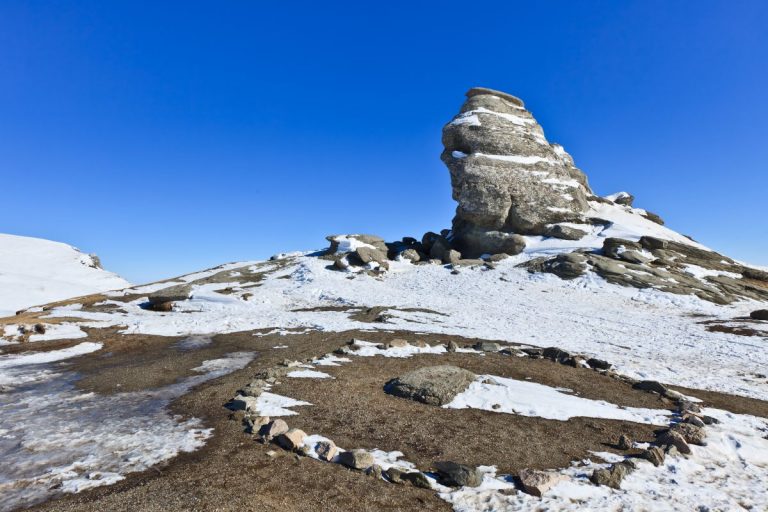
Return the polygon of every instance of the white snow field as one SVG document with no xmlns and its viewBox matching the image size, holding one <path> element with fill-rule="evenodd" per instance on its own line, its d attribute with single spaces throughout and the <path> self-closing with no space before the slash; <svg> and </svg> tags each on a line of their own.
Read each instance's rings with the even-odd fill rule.
<svg viewBox="0 0 768 512">
<path fill-rule="evenodd" d="M 123 288 L 131 284 L 113 273 L 95 267 L 93 258 L 66 244 L 42 239 L 4 234 L 0 234 L 0 317 L 11 316 L 18 310 L 76 296 Z"/>
</svg>

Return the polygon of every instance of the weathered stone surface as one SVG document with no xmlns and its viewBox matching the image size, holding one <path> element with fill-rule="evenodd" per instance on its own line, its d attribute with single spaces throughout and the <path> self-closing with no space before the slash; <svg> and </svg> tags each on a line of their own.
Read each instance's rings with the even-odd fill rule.
<svg viewBox="0 0 768 512">
<path fill-rule="evenodd" d="M 750 313 L 750 318 L 757 320 L 763 320 L 768 321 L 768 310 L 762 309 L 764 310 L 757 310 Z"/>
<path fill-rule="evenodd" d="M 383 469 L 380 465 L 376 464 L 373 464 L 373 465 L 366 469 L 365 471 L 366 475 L 370 476 L 377 479 L 381 479 L 383 475 Z"/>
<path fill-rule="evenodd" d="M 633 444 L 630 438 L 626 435 L 622 434 L 619 439 L 617 445 L 619 449 L 624 450 L 630 450 L 633 446 Z"/>
<path fill-rule="evenodd" d="M 586 361 L 589 366 L 596 369 L 607 370 L 611 368 L 612 364 L 606 361 L 599 359 L 595 358 L 591 358 Z"/>
<path fill-rule="evenodd" d="M 689 445 L 681 434 L 672 430 L 668 430 L 660 435 L 657 441 L 659 445 L 666 446 L 674 446 L 681 454 L 690 454 L 691 450 Z"/>
<path fill-rule="evenodd" d="M 635 383 L 632 388 L 645 391 L 654 392 L 663 395 L 667 392 L 667 388 L 662 384 L 656 381 L 645 380 Z"/>
<path fill-rule="evenodd" d="M 543 357 L 555 361 L 562 362 L 570 358 L 571 354 L 567 352 L 556 347 L 548 347 L 543 350 Z"/>
<path fill-rule="evenodd" d="M 599 469 L 594 471 L 591 477 L 591 481 L 597 485 L 604 485 L 616 489 L 620 489 L 622 480 L 633 470 L 632 466 L 624 462 L 620 462 L 612 465 L 606 469 Z"/>
<path fill-rule="evenodd" d="M 449 461 L 438 461 L 433 465 L 438 475 L 438 480 L 441 484 L 452 487 L 461 487 L 465 486 L 472 487 L 477 487 L 482 483 L 483 477 L 482 473 L 475 468 Z"/>
<path fill-rule="evenodd" d="M 377 263 L 388 268 L 388 264 L 386 252 L 378 250 L 379 249 L 368 247 L 360 247 L 354 251 L 354 255 L 364 264 L 367 264 L 373 262 Z"/>
<path fill-rule="evenodd" d="M 256 411 L 257 397 L 249 396 L 238 394 L 233 399 L 228 402 L 227 407 L 231 410 L 235 411 L 239 410 L 246 411 Z"/>
<path fill-rule="evenodd" d="M 555 472 L 534 470 L 530 469 L 523 469 L 518 476 L 522 490 L 527 493 L 535 496 L 540 497 L 558 483 L 565 480 L 565 476 Z"/>
<path fill-rule="evenodd" d="M 573 227 L 556 224 L 547 227 L 544 232 L 544 235 L 550 237 L 567 240 L 579 240 L 585 236 L 588 232 Z"/>
<path fill-rule="evenodd" d="M 431 485 L 427 477 L 423 473 L 419 472 L 408 472 L 401 475 L 401 480 L 405 482 L 409 483 L 415 487 L 427 489 L 431 489 Z"/>
<path fill-rule="evenodd" d="M 659 466 L 663 464 L 665 458 L 665 454 L 663 450 L 656 446 L 652 446 L 646 450 L 642 453 L 641 457 L 651 462 L 655 466 Z"/>
<path fill-rule="evenodd" d="M 318 442 L 315 447 L 315 451 L 320 459 L 328 462 L 332 461 L 337 454 L 338 453 L 338 449 L 334 442 L 330 440 L 324 440 Z"/>
<path fill-rule="evenodd" d="M 673 425 L 670 430 L 679 434 L 684 438 L 687 443 L 704 446 L 706 443 L 705 438 L 706 436 L 705 429 L 692 423 L 678 423 Z"/>
<path fill-rule="evenodd" d="M 345 237 L 360 243 L 369 245 L 385 254 L 387 253 L 388 249 L 384 240 L 379 236 L 367 234 L 349 234 L 345 235 L 330 235 L 325 238 L 330 242 L 330 247 L 329 252 L 332 253 L 340 252 L 340 249 L 344 249 L 342 246 Z M 341 250 L 341 252 L 348 252 L 350 251 Z"/>
<path fill-rule="evenodd" d="M 392 483 L 397 484 L 401 484 L 405 483 L 402 477 L 405 473 L 405 472 L 394 467 L 390 467 L 383 473 L 385 477 Z"/>
<path fill-rule="evenodd" d="M 287 450 L 292 451 L 297 449 L 303 445 L 306 437 L 306 433 L 299 429 L 293 428 L 284 433 L 277 436 L 276 441 L 278 445 Z"/>
<path fill-rule="evenodd" d="M 265 425 L 260 429 L 259 434 L 268 439 L 274 438 L 289 431 L 289 427 L 285 421 L 281 419 L 276 419 L 271 421 Z"/>
<path fill-rule="evenodd" d="M 459 248 L 464 256 L 468 258 L 477 258 L 485 254 L 498 254 L 515 255 L 521 253 L 526 245 L 525 239 L 521 235 L 495 230 L 485 230 L 473 228 L 467 228 L 462 233 L 454 242 L 457 248 Z"/>
<path fill-rule="evenodd" d="M 568 221 L 578 221 L 588 209 L 587 196 L 592 194 L 585 176 L 575 167 L 571 158 L 561 147 L 547 142 L 541 128 L 530 113 L 502 92 L 473 88 L 458 115 L 442 129 L 444 149 L 441 158 L 450 170 L 454 199 L 459 203 L 453 225 L 453 236 L 458 248 L 470 257 L 476 257 L 483 253 L 507 252 L 507 250 L 492 250 L 477 233 L 494 232 L 543 235 L 547 225 Z"/>
<path fill-rule="evenodd" d="M 501 349 L 501 345 L 495 342 L 481 341 L 472 346 L 474 349 L 479 351 L 486 352 L 497 352 Z"/>
<path fill-rule="evenodd" d="M 450 353 L 453 353 L 457 351 L 459 347 L 458 346 L 454 341 L 449 341 L 446 345 L 446 351 Z"/>
<path fill-rule="evenodd" d="M 173 307 L 173 303 L 188 300 L 191 294 L 191 286 L 187 284 L 173 286 L 151 293 L 148 297 L 148 303 L 147 308 L 153 311 L 164 312 L 172 311 Z"/>
<path fill-rule="evenodd" d="M 350 468 L 355 469 L 362 470 L 367 468 L 374 464 L 374 458 L 372 454 L 364 450 L 357 450 L 345 451 L 338 455 L 338 459 L 339 463 Z"/>
<path fill-rule="evenodd" d="M 440 406 L 450 402 L 456 395 L 462 392 L 473 382 L 476 377 L 472 372 L 455 366 L 443 365 L 420 368 L 386 383 L 385 390 L 389 393 L 400 397 L 407 398 L 427 404 Z"/>
<path fill-rule="evenodd" d="M 406 249 L 400 253 L 400 257 L 405 260 L 408 260 L 412 262 L 417 262 L 422 260 L 422 255 L 415 249 L 408 248 L 410 249 Z"/>
</svg>

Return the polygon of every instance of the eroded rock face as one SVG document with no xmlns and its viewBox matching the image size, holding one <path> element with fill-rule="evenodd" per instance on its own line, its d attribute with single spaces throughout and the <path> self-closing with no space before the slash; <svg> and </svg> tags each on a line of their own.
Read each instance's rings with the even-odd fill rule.
<svg viewBox="0 0 768 512">
<path fill-rule="evenodd" d="M 442 129 L 444 149 L 441 158 L 450 170 L 454 199 L 459 203 L 453 223 L 453 242 L 462 253 L 473 254 L 498 252 L 497 248 L 483 248 L 483 238 L 479 233 L 491 232 L 537 235 L 544 234 L 550 225 L 561 222 L 581 220 L 588 209 L 587 197 L 592 195 L 586 177 L 574 164 L 572 159 L 561 146 L 549 143 L 544 136 L 542 128 L 524 107 L 522 101 L 507 94 L 487 89 L 476 88 L 470 90 L 460 113 Z M 499 236 L 494 234 L 493 240 L 498 242 Z"/>
<path fill-rule="evenodd" d="M 401 397 L 410 399 L 431 405 L 441 406 L 450 402 L 458 394 L 466 390 L 476 377 L 472 372 L 458 367 L 447 365 L 440 365 L 416 369 L 388 382 L 384 389 L 389 393 Z"/>
</svg>

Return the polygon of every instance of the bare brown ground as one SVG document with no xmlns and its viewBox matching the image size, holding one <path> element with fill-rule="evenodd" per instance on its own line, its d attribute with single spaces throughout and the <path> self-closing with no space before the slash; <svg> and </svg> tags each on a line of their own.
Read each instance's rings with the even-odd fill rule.
<svg viewBox="0 0 768 512">
<path fill-rule="evenodd" d="M 628 422 L 589 418 L 578 418 L 562 421 L 468 409 L 445 409 L 391 396 L 382 391 L 384 384 L 390 379 L 419 367 L 449 363 L 477 373 L 529 380 L 557 387 L 567 387 L 589 398 L 606 400 L 623 406 L 661 408 L 666 407 L 658 396 L 634 390 L 629 385 L 587 369 L 576 369 L 549 361 L 499 355 L 450 354 L 446 355 L 423 355 L 405 359 L 377 357 L 353 357 L 351 362 L 338 367 L 323 367 L 322 370 L 334 376 L 335 380 L 287 379 L 274 388 L 274 392 L 312 403 L 312 407 L 297 407 L 298 417 L 289 419 L 289 425 L 331 437 L 339 446 L 402 451 L 407 459 L 424 470 L 437 460 L 450 460 L 473 465 L 496 465 L 502 473 L 516 472 L 524 468 L 546 469 L 567 466 L 572 461 L 588 457 L 591 451 L 613 451 L 613 445 L 622 433 L 637 441 L 653 441 L 656 427 Z"/>
<path fill-rule="evenodd" d="M 193 374 L 192 369 L 203 361 L 234 351 L 255 351 L 258 355 L 247 368 L 204 384 L 172 403 L 172 413 L 201 418 L 206 427 L 214 427 L 214 435 L 201 450 L 178 456 L 166 465 L 130 475 L 115 485 L 63 497 L 32 508 L 39 511 L 327 511 L 348 510 L 371 511 L 447 511 L 451 508 L 431 491 L 389 484 L 335 465 L 297 457 L 272 446 L 261 445 L 243 432 L 241 422 L 231 419 L 223 405 L 258 372 L 288 359 L 304 359 L 328 353 L 353 337 L 382 342 L 399 336 L 433 342 L 453 340 L 461 345 L 476 342 L 456 336 L 415 335 L 411 333 L 356 332 L 253 336 L 252 332 L 217 335 L 211 345 L 184 353 L 173 345 L 180 340 L 149 336 L 123 336 L 111 330 L 92 330 L 87 340 L 104 342 L 103 350 L 66 362 L 67 367 L 82 374 L 81 389 L 102 393 L 153 388 Z M 404 450 L 408 458 L 427 465 L 437 458 L 453 458 L 468 463 L 497 463 L 503 468 L 514 469 L 520 466 L 554 467 L 589 448 L 605 450 L 620 430 L 643 440 L 650 434 L 649 427 L 587 419 L 570 422 L 550 422 L 475 411 L 447 411 L 384 395 L 381 388 L 387 379 L 425 361 L 456 362 L 476 372 L 519 378 L 529 377 L 544 384 L 568 387 L 588 398 L 605 399 L 618 404 L 651 407 L 662 406 L 653 395 L 633 391 L 618 382 L 587 370 L 578 370 L 542 360 L 528 360 L 496 355 L 459 360 L 454 356 L 402 360 L 353 358 L 353 363 L 327 370 L 338 378 L 327 387 L 293 378 L 276 389 L 296 398 L 307 398 L 316 405 L 297 408 L 299 416 L 286 418 L 290 425 L 330 436 L 343 446 Z M 724 409 L 740 403 L 747 409 L 765 411 L 768 403 L 713 393 L 705 396 L 695 391 L 703 399 L 722 402 Z M 468 424 L 485 436 L 471 435 Z M 273 349 L 274 345 L 289 345 L 287 349 Z M 266 454 L 274 449 L 276 457 Z"/>
</svg>

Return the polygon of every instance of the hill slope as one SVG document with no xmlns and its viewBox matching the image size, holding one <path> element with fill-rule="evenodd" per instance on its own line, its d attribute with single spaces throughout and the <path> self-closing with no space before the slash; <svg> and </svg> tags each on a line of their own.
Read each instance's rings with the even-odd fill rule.
<svg viewBox="0 0 768 512">
<path fill-rule="evenodd" d="M 12 315 L 18 310 L 71 297 L 127 287 L 129 283 L 115 274 L 102 269 L 95 257 L 82 253 L 75 248 L 66 244 L 42 239 L 4 234 L 0 234 L 0 317 Z"/>
</svg>

